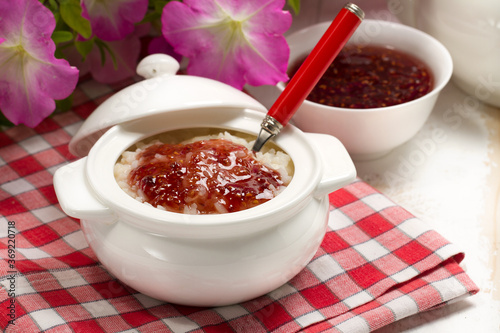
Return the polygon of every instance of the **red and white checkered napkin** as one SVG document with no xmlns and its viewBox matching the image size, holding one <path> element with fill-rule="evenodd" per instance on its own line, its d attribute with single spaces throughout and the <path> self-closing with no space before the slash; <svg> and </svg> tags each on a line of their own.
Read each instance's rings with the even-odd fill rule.
<svg viewBox="0 0 500 333">
<path fill-rule="evenodd" d="M 0 134 L 0 257 L 0 328 L 8 332 L 264 332 L 326 331 L 339 332 L 368 332 L 418 312 L 434 308 L 477 292 L 477 287 L 458 265 L 464 256 L 457 248 L 403 209 L 365 183 L 359 180 L 330 195 L 331 208 L 330 227 L 319 250 L 309 265 L 287 284 L 264 296 L 238 305 L 215 308 L 202 308 L 179 306 L 162 302 L 143 295 L 122 284 L 106 271 L 87 244 L 77 221 L 68 217 L 60 210 L 52 185 L 52 175 L 55 169 L 73 158 L 67 151 L 68 140 L 82 121 L 77 107 L 75 112 L 59 114 L 47 120 L 33 130 L 18 126 Z M 96 106 L 83 104 L 87 114 Z"/>
</svg>

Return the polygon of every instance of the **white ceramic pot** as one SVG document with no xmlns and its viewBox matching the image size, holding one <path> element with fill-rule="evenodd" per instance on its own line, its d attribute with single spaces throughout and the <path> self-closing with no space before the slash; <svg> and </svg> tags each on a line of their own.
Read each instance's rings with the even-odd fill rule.
<svg viewBox="0 0 500 333">
<path fill-rule="evenodd" d="M 117 278 L 138 291 L 155 298 L 174 303 L 199 306 L 216 306 L 237 303 L 257 297 L 275 289 L 296 275 L 310 260 L 318 249 L 326 230 L 329 208 L 327 194 L 354 180 L 355 175 L 354 165 L 342 144 L 332 136 L 320 134 L 307 134 L 292 126 L 287 126 L 275 140 L 275 144 L 288 153 L 294 164 L 294 176 L 285 190 L 272 200 L 251 209 L 226 214 L 190 215 L 164 211 L 142 203 L 127 195 L 118 185 L 114 177 L 113 168 L 121 153 L 137 142 L 156 134 L 180 129 L 211 128 L 236 131 L 257 136 L 265 109 L 248 95 L 215 81 L 187 76 L 175 76 L 176 65 L 164 56 L 147 57 L 139 66 L 138 72 L 150 77 L 119 92 L 102 104 L 81 128 L 70 145 L 72 151 L 85 155 L 90 145 L 88 156 L 58 169 L 54 176 L 54 186 L 62 209 L 70 216 L 81 219 L 82 229 L 90 245 L 103 265 Z M 110 120 L 114 109 L 124 100 L 131 100 L 133 94 L 145 90 L 148 97 L 126 113 L 125 119 Z M 100 138 L 99 134 L 107 128 L 112 125 Z"/>
</svg>

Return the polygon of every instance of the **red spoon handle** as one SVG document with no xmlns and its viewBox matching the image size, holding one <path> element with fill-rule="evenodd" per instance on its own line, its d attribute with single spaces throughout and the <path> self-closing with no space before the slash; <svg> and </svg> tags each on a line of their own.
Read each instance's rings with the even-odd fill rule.
<svg viewBox="0 0 500 333">
<path fill-rule="evenodd" d="M 363 12 L 356 6 L 348 3 L 339 13 L 335 18 L 325 33 L 286 86 L 284 90 L 269 110 L 267 115 L 272 117 L 282 125 L 285 126 L 299 107 L 309 94 L 329 66 L 352 35 L 361 22 L 363 17 Z"/>
</svg>

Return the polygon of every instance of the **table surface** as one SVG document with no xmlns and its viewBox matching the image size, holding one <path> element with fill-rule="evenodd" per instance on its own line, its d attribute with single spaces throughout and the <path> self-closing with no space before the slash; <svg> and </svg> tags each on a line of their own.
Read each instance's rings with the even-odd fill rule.
<svg viewBox="0 0 500 333">
<path fill-rule="evenodd" d="M 477 295 L 440 309 L 422 313 L 402 320 L 378 330 L 383 333 L 406 332 L 500 332 L 500 258 L 499 254 L 500 238 L 500 109 L 476 101 L 472 104 L 470 97 L 450 82 L 442 92 L 430 117 L 421 131 L 410 141 L 383 157 L 376 160 L 355 163 L 359 177 L 408 210 L 458 246 L 466 253 L 462 265 L 481 290 Z M 313 23 L 331 20 L 331 16 L 336 14 L 338 3 L 316 0 L 302 6 L 299 17 L 295 17 L 291 32 Z M 395 20 L 387 9 L 386 1 L 371 0 L 367 1 L 361 0 L 356 2 L 365 12 L 367 18 Z"/>
<path fill-rule="evenodd" d="M 481 332 L 496 332 L 500 330 L 500 273 L 497 269 L 499 263 L 498 250 L 499 246 L 500 198 L 500 174 L 499 170 L 500 154 L 500 109 L 481 104 L 465 115 L 456 114 L 456 122 L 448 123 L 444 115 L 456 103 L 461 103 L 467 95 L 450 83 L 442 93 L 432 114 L 422 130 L 409 142 L 393 151 L 388 155 L 377 160 L 355 163 L 360 177 L 425 222 L 463 250 L 466 255 L 462 265 L 481 290 L 477 295 L 444 308 L 412 317 L 382 329 L 383 332 L 398 332 L 404 329 L 413 332 L 427 332 L 430 328 L 437 332 L 469 332 L 475 329 Z M 443 139 L 438 141 L 432 139 L 436 129 L 444 131 Z"/>
</svg>

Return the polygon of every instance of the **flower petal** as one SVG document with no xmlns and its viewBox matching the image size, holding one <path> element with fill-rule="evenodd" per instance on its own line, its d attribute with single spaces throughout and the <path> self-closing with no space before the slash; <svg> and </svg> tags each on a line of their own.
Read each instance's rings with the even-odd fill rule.
<svg viewBox="0 0 500 333">
<path fill-rule="evenodd" d="M 279 82 L 284 82 L 289 79 L 286 73 L 288 64 L 289 48 L 285 39 L 281 37 L 273 37 L 267 36 L 264 38 L 260 35 L 252 35 L 247 37 L 251 43 L 243 46 L 239 61 L 242 67 L 250 69 L 245 72 L 245 78 L 248 84 L 255 86 L 266 85 L 274 85 Z"/>
<path fill-rule="evenodd" d="M 75 88 L 78 80 L 78 70 L 70 66 L 66 60 L 54 58 L 55 45 L 51 39 L 51 35 L 55 26 L 55 20 L 51 12 L 37 0 L 19 0 L 7 5 L 5 1 L 0 3 L 0 38 L 5 39 L 0 45 L 0 108 L 6 117 L 15 124 L 23 123 L 31 127 L 35 126 L 54 111 L 55 107 L 54 99 L 63 99 L 70 95 Z"/>
<path fill-rule="evenodd" d="M 148 54 L 152 54 L 161 53 L 166 54 L 171 56 L 179 62 L 182 60 L 182 56 L 174 51 L 173 47 L 167 42 L 163 36 L 159 36 L 154 38 L 149 42 L 148 47 L 148 51 L 147 49 Z"/>
<path fill-rule="evenodd" d="M 101 55 L 98 47 L 96 45 L 88 56 L 88 61 L 90 65 L 90 69 L 92 76 L 96 81 L 107 84 L 114 83 L 135 75 L 136 73 L 136 67 L 141 48 L 141 43 L 140 38 L 146 34 L 149 30 L 149 25 L 144 24 L 136 27 L 134 33 L 126 37 L 125 39 L 106 43 L 113 53 L 116 63 L 114 63 L 111 55 L 107 53 L 104 65 L 102 64 Z"/>
<path fill-rule="evenodd" d="M 167 4 L 164 8 L 162 16 L 162 32 L 167 41 L 172 45 L 177 52 L 187 57 L 191 57 L 198 53 L 218 47 L 218 43 L 216 37 L 208 27 L 218 25 L 223 19 L 223 17 L 216 19 L 214 11 L 209 11 L 207 7 L 198 8 L 194 8 L 180 2 L 175 1 Z M 213 3 L 207 0 L 207 4 Z"/>
<path fill-rule="evenodd" d="M 228 0 L 217 0 L 218 5 L 222 8 L 234 19 L 240 21 L 246 21 L 251 24 L 252 31 L 261 33 L 278 34 L 283 34 L 289 29 L 292 22 L 292 15 L 287 11 L 282 11 L 286 0 L 254 0 L 250 1 Z"/>
<path fill-rule="evenodd" d="M 163 28 L 162 33 L 177 53 L 184 55 L 190 59 L 187 70 L 188 74 L 199 75 L 215 79 L 229 84 L 239 89 L 247 82 L 253 85 L 274 84 L 288 79 L 286 73 L 289 51 L 285 38 L 281 35 L 291 26 L 291 13 L 282 10 L 285 0 L 261 0 L 251 1 L 219 0 L 215 1 L 185 0 L 184 3 L 178 2 L 171 2 L 165 6 L 162 17 Z"/>
<path fill-rule="evenodd" d="M 233 60 L 236 57 L 232 54 L 224 55 L 222 50 L 215 50 L 208 52 L 204 52 L 197 54 L 190 59 L 187 69 L 187 73 L 191 75 L 195 75 L 215 79 L 230 85 L 241 90 L 245 83 L 245 77 L 246 69 L 240 66 L 238 62 Z M 218 59 L 224 59 L 228 60 L 222 62 Z"/>
<path fill-rule="evenodd" d="M 68 66 L 66 60 L 58 64 L 47 65 L 40 62 L 30 61 L 29 56 L 22 58 L 18 56 L 12 58 L 2 69 L 0 73 L 0 107 L 5 116 L 14 124 L 18 124 L 23 123 L 33 128 L 53 112 L 55 108 L 55 104 L 54 99 L 64 99 L 73 91 L 76 85 L 78 77 L 78 70 L 72 67 Z"/>
<path fill-rule="evenodd" d="M 81 0 L 82 12 L 82 16 L 90 21 L 93 33 L 99 38 L 106 41 L 113 41 L 123 39 L 134 31 L 134 24 L 142 20 L 146 13 L 148 6 L 148 0 L 108 0 L 104 1 L 94 0 Z"/>
<path fill-rule="evenodd" d="M 116 65 L 109 54 L 106 54 L 106 59 L 104 65 L 102 62 L 100 52 L 96 46 L 88 56 L 88 60 L 90 64 L 90 69 L 93 79 L 99 82 L 107 84 L 115 83 L 135 75 L 135 67 L 140 49 L 140 42 L 138 38 L 134 38 L 120 41 L 108 42 L 108 45 L 114 54 Z"/>
</svg>

